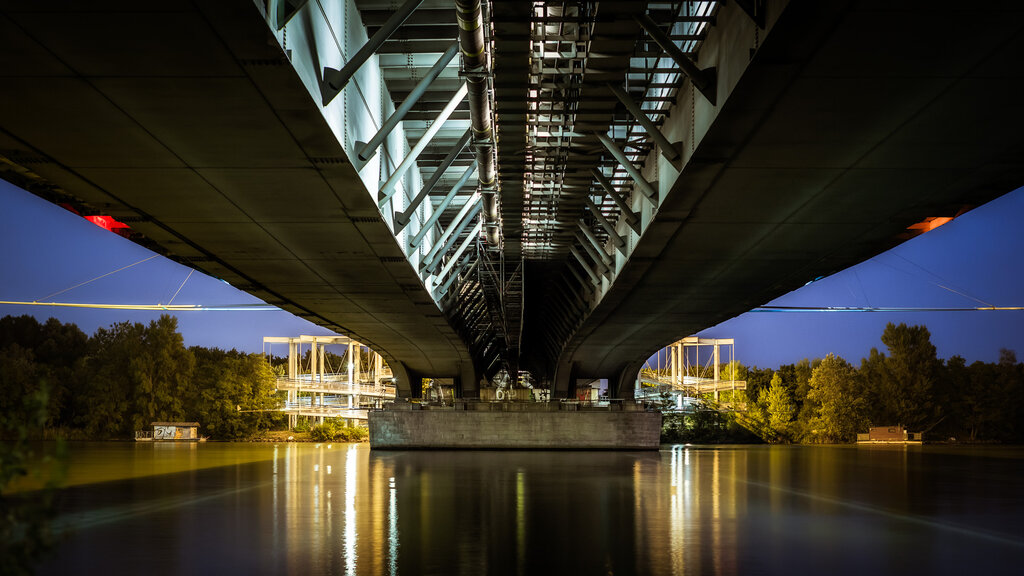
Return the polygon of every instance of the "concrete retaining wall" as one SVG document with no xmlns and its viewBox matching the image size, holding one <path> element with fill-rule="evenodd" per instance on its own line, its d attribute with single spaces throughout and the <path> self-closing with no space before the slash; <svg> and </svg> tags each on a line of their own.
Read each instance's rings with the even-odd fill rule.
<svg viewBox="0 0 1024 576">
<path fill-rule="evenodd" d="M 659 448 L 661 417 L 660 412 L 556 411 L 512 411 L 504 412 L 471 410 L 389 410 L 369 412 L 369 431 L 371 448 L 380 449 L 521 449 L 554 450 L 655 450 Z"/>
</svg>

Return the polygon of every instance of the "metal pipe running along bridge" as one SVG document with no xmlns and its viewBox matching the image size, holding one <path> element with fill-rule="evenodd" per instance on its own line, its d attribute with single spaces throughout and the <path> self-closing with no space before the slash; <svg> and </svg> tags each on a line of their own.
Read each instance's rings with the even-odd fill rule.
<svg viewBox="0 0 1024 576">
<path fill-rule="evenodd" d="M 399 396 L 418 396 L 421 377 L 454 378 L 461 397 L 476 397 L 481 379 L 525 369 L 555 397 L 570 397 L 577 379 L 608 378 L 613 396 L 628 397 L 644 359 L 661 347 L 883 251 L 913 234 L 917 223 L 955 215 L 1024 184 L 1024 67 L 1024 6 L 1020 2 L 749 0 L 712 1 L 248 0 L 137 2 L 1 2 L 0 177 L 86 216 L 104 215 L 126 225 L 124 236 L 381 352 L 394 371 Z"/>
</svg>

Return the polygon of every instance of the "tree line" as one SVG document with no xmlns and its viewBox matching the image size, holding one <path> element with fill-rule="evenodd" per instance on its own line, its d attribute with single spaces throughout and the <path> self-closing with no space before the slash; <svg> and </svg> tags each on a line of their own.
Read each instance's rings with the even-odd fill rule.
<svg viewBox="0 0 1024 576">
<path fill-rule="evenodd" d="M 245 439 L 284 424 L 283 415 L 273 410 L 282 403 L 273 382 L 284 366 L 273 367 L 262 355 L 197 347 L 186 348 L 174 317 L 164 315 L 148 324 L 124 322 L 98 329 L 92 336 L 52 318 L 43 323 L 28 315 L 0 318 L 0 411 L 11 425 L 42 419 L 48 429 L 60 429 L 70 438 L 129 438 L 155 421 L 199 421 L 201 434 L 214 439 Z M 1024 442 L 1024 364 L 1018 362 L 1013 351 L 1002 349 L 998 363 L 968 363 L 961 357 L 939 360 L 927 327 L 888 324 L 881 337 L 886 353 L 874 347 L 858 368 L 836 355 L 784 365 L 774 369 L 726 365 L 721 373 L 747 382 L 747 390 L 722 394 L 721 403 L 746 409 L 721 413 L 711 409 L 686 417 L 666 414 L 666 441 L 699 441 L 733 439 L 745 433 L 768 442 L 850 442 L 871 426 L 901 425 L 935 440 Z"/>
<path fill-rule="evenodd" d="M 39 415 L 39 402 L 42 397 L 43 421 L 48 430 L 58 429 L 67 437 L 97 439 L 132 438 L 136 430 L 147 430 L 153 421 L 198 421 L 202 436 L 226 440 L 250 438 L 269 428 L 283 425 L 282 414 L 271 410 L 281 405 L 275 389 L 276 370 L 260 355 L 185 345 L 174 317 L 165 314 L 147 324 L 124 322 L 99 329 L 90 337 L 73 324 L 64 324 L 52 317 L 43 324 L 29 315 L 0 317 L 0 412 L 12 419 L 29 421 Z"/>
<path fill-rule="evenodd" d="M 745 404 L 747 410 L 694 416 L 684 423 L 677 415 L 666 419 L 668 440 L 678 440 L 694 434 L 736 436 L 742 429 L 769 443 L 816 443 L 852 442 L 871 426 L 903 426 L 910 432 L 926 432 L 926 440 L 1024 442 L 1024 364 L 1018 362 L 1013 351 L 1002 349 L 998 363 L 976 362 L 969 364 L 958 355 L 944 361 L 938 358 L 927 327 L 888 323 L 881 337 L 887 354 L 874 347 L 858 367 L 836 355 L 780 366 L 776 369 L 747 368 L 740 365 L 729 367 L 738 379 L 747 381 L 747 390 L 724 394 L 719 402 L 735 405 Z"/>
</svg>

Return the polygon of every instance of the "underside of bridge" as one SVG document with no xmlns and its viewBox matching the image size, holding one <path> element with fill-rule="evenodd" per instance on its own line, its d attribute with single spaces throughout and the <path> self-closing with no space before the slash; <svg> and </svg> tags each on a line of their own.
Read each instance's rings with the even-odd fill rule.
<svg viewBox="0 0 1024 576">
<path fill-rule="evenodd" d="M 524 369 L 565 396 L 577 378 L 609 378 L 615 395 L 628 395 L 641 362 L 658 348 L 879 253 L 910 236 L 909 227 L 929 217 L 953 216 L 1024 184 L 1024 66 L 1024 7 L 1017 3 L 739 0 L 717 1 L 243 0 L 150 3 L 107 1 L 0 2 L 0 177 L 80 213 L 110 215 L 129 225 L 134 240 L 382 352 L 396 371 L 399 395 L 418 395 L 417 376 L 456 376 L 464 396 L 474 396 L 479 378 Z"/>
</svg>

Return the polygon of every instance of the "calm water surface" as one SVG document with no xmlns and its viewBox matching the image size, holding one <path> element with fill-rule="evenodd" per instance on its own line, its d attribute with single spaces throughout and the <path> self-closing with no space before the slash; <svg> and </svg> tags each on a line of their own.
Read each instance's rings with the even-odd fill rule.
<svg viewBox="0 0 1024 576">
<path fill-rule="evenodd" d="M 1024 564 L 1024 453 L 1023 449 L 802 447 L 669 447 L 650 453 L 568 452 L 385 452 L 347 444 L 110 444 L 72 444 L 69 485 L 59 496 L 61 542 L 54 557 L 41 567 L 41 574 L 473 574 L 683 574 L 1018 574 Z"/>
</svg>

